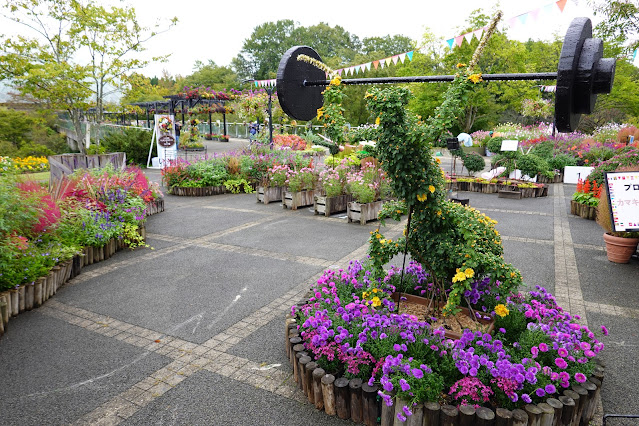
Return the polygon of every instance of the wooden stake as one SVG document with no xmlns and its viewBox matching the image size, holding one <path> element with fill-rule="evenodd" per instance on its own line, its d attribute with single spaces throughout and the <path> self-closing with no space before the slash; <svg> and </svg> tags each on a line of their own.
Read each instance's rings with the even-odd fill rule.
<svg viewBox="0 0 639 426">
<path fill-rule="evenodd" d="M 527 426 L 528 424 L 528 414 L 523 410 L 519 409 L 515 409 L 512 413 L 512 426 Z"/>
<path fill-rule="evenodd" d="M 571 415 L 570 419 L 563 420 L 566 416 L 565 411 L 562 415 L 562 420 L 568 425 L 572 425 L 577 421 L 577 417 L 581 398 L 578 393 L 571 390 L 564 390 L 563 394 L 567 397 L 572 398 L 574 405 L 574 407 L 571 411 L 570 409 Z M 565 405 L 567 404 L 562 401 Z"/>
<path fill-rule="evenodd" d="M 296 352 L 295 355 L 296 359 L 294 363 L 294 377 L 300 389 L 302 389 L 301 374 L 299 362 L 300 359 L 308 355 L 306 351 L 299 351 L 301 352 Z"/>
<path fill-rule="evenodd" d="M 595 414 L 594 413 L 594 408 L 596 407 L 595 394 L 597 390 L 597 386 L 593 383 L 589 381 L 584 382 L 580 385 L 588 392 L 587 400 L 585 404 L 581 419 L 581 424 L 586 425 L 590 422 L 591 418 L 591 413 Z"/>
<path fill-rule="evenodd" d="M 314 405 L 318 410 L 322 410 L 324 407 L 323 395 L 321 381 L 322 378 L 325 374 L 325 370 L 318 367 L 313 372 L 313 383 Z"/>
<path fill-rule="evenodd" d="M 350 416 L 352 421 L 356 423 L 362 422 L 363 418 L 362 384 L 362 379 L 356 378 L 350 380 L 349 384 L 350 402 Z"/>
<path fill-rule="evenodd" d="M 561 416 L 557 424 L 559 426 L 567 426 L 571 423 L 573 416 L 575 408 L 575 401 L 570 397 L 565 395 L 561 395 L 558 399 L 563 404 Z"/>
<path fill-rule="evenodd" d="M 490 426 L 494 425 L 495 421 L 495 415 L 494 411 L 488 408 L 484 407 L 478 407 L 476 410 L 476 416 L 477 420 L 476 424 L 479 426 Z"/>
<path fill-rule="evenodd" d="M 546 403 L 541 403 L 536 406 L 542 411 L 540 419 L 540 426 L 552 426 L 554 417 L 555 411 L 553 407 Z"/>
<path fill-rule="evenodd" d="M 306 365 L 311 362 L 311 357 L 307 355 L 299 358 L 299 364 L 298 375 L 301 380 L 297 383 L 300 385 L 300 389 L 307 395 L 308 384 L 306 380 Z"/>
<path fill-rule="evenodd" d="M 579 425 L 585 409 L 588 403 L 588 391 L 582 386 L 578 384 L 571 385 L 571 389 L 579 395 L 579 404 L 577 408 L 577 413 L 576 417 L 573 421 L 574 425 Z"/>
<path fill-rule="evenodd" d="M 334 386 L 335 377 L 331 374 L 326 374 L 321 380 L 322 388 L 322 392 L 325 412 L 330 415 L 336 415 L 336 402 Z"/>
<path fill-rule="evenodd" d="M 30 283 L 26 285 L 26 294 L 25 309 L 29 311 L 33 309 L 34 303 L 35 283 Z"/>
<path fill-rule="evenodd" d="M 311 404 L 315 404 L 315 400 L 313 390 L 313 374 L 314 370 L 318 367 L 316 362 L 312 361 L 306 365 L 306 375 L 305 379 L 306 387 L 306 394 L 308 399 Z"/>
<path fill-rule="evenodd" d="M 367 382 L 362 384 L 363 414 L 363 423 L 367 426 L 377 426 L 377 421 L 379 409 L 379 404 L 377 398 L 379 389 L 377 385 L 370 386 Z"/>
<path fill-rule="evenodd" d="M 512 412 L 509 410 L 502 408 L 496 408 L 496 418 L 495 425 L 498 426 L 508 426 L 512 421 Z"/>
<path fill-rule="evenodd" d="M 546 402 L 549 406 L 553 408 L 554 412 L 552 426 L 559 426 L 561 421 L 562 414 L 563 408 L 563 404 L 557 399 L 553 398 L 549 398 Z"/>
<path fill-rule="evenodd" d="M 459 409 L 460 422 L 459 425 L 462 426 L 472 426 L 476 424 L 475 414 L 476 412 L 475 408 L 471 405 L 461 405 Z"/>
<path fill-rule="evenodd" d="M 336 406 L 337 416 L 340 418 L 345 420 L 350 418 L 350 395 L 348 387 L 350 381 L 346 378 L 342 377 L 335 380 L 334 384 L 335 390 Z"/>
<path fill-rule="evenodd" d="M 457 408 L 451 405 L 442 405 L 440 413 L 440 426 L 456 426 L 459 419 L 459 412 Z"/>
<path fill-rule="evenodd" d="M 589 380 L 590 382 L 594 384 L 597 388 L 593 397 L 594 402 L 591 405 L 591 409 L 589 415 L 590 420 L 594 417 L 600 397 L 600 393 L 602 384 L 602 382 L 593 376 Z"/>
<path fill-rule="evenodd" d="M 438 426 L 440 417 L 441 406 L 436 402 L 425 402 L 424 405 L 424 419 L 423 426 Z"/>
<path fill-rule="evenodd" d="M 528 426 L 540 426 L 542 411 L 540 408 L 533 404 L 526 404 L 524 409 L 528 415 Z"/>
</svg>

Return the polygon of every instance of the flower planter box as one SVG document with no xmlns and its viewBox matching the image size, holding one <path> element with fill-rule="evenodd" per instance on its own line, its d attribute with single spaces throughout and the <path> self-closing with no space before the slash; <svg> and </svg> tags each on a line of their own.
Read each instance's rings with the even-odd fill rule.
<svg viewBox="0 0 639 426">
<path fill-rule="evenodd" d="M 283 208 L 290 208 L 291 210 L 295 210 L 300 207 L 309 206 L 314 205 L 314 197 L 320 191 L 312 190 L 308 190 L 306 191 L 292 192 L 288 191 L 284 191 L 282 199 Z"/>
<path fill-rule="evenodd" d="M 579 203 L 571 199 L 571 214 L 582 217 L 582 218 L 590 220 L 596 220 L 597 211 L 597 207 L 589 206 Z"/>
<path fill-rule="evenodd" d="M 228 192 L 228 191 L 224 185 L 218 186 L 212 186 L 196 188 L 190 187 L 172 187 L 168 190 L 171 195 L 182 196 L 207 196 L 224 194 Z"/>
<path fill-rule="evenodd" d="M 266 187 L 262 186 L 258 186 L 256 193 L 257 197 L 257 202 L 261 202 L 265 204 L 268 204 L 275 201 L 280 202 L 282 201 L 283 192 L 285 187 L 283 186 Z"/>
<path fill-rule="evenodd" d="M 381 208 L 383 204 L 383 201 L 377 201 L 369 203 L 362 204 L 352 201 L 354 202 L 348 202 L 347 207 L 347 217 L 349 223 L 354 222 L 360 222 L 360 224 L 365 225 L 369 221 L 378 219 L 378 215 Z"/>
<path fill-rule="evenodd" d="M 314 209 L 315 215 L 322 214 L 328 217 L 336 213 L 347 211 L 348 207 L 348 203 L 353 200 L 352 194 L 345 194 L 335 197 L 315 196 L 315 200 Z"/>
<path fill-rule="evenodd" d="M 550 179 L 543 175 L 539 174 L 537 176 L 537 182 L 546 184 L 547 183 L 559 183 L 563 182 L 564 178 L 564 174 L 563 171 L 559 171 L 561 172 L 555 174 L 555 176 L 551 179 Z"/>
</svg>

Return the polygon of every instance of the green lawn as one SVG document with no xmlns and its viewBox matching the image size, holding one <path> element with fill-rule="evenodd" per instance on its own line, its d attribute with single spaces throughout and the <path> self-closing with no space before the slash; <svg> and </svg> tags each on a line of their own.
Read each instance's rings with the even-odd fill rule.
<svg viewBox="0 0 639 426">
<path fill-rule="evenodd" d="M 38 181 L 41 181 L 48 182 L 50 177 L 50 172 L 48 171 L 44 171 L 46 172 L 31 173 L 21 175 L 26 178 Z"/>
</svg>

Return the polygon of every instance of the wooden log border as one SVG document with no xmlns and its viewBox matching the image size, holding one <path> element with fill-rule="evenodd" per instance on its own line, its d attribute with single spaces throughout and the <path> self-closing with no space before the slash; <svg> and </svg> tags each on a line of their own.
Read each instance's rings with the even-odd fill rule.
<svg viewBox="0 0 639 426">
<path fill-rule="evenodd" d="M 197 187 L 178 187 L 176 186 L 169 188 L 169 194 L 177 196 L 208 196 L 225 194 L 229 192 L 223 184 L 219 186 Z"/>
<path fill-rule="evenodd" d="M 549 187 L 547 183 L 543 183 L 543 186 L 530 188 L 520 188 L 516 185 L 506 185 L 502 183 L 465 182 L 454 181 L 456 182 L 446 182 L 446 188 L 448 189 L 460 191 L 486 193 L 488 194 L 497 193 L 503 193 L 502 198 L 531 198 L 546 197 L 548 194 L 548 189 Z M 507 197 L 511 194 L 517 194 L 509 197 Z"/>
<path fill-rule="evenodd" d="M 127 248 L 120 239 L 111 239 L 103 247 L 85 247 L 72 258 L 53 267 L 46 276 L 39 278 L 32 283 L 25 284 L 13 289 L 0 292 L 0 339 L 7 330 L 7 325 L 10 319 L 24 312 L 29 311 L 40 306 L 57 293 L 58 289 L 68 281 L 79 275 L 83 267 L 109 258 L 119 251 Z M 146 230 L 143 225 L 138 231 L 146 242 Z"/>
<path fill-rule="evenodd" d="M 502 408 L 493 409 L 485 407 L 473 408 L 469 406 L 456 407 L 451 405 L 428 402 L 411 407 L 415 417 L 409 417 L 406 422 L 399 422 L 395 415 L 396 407 L 401 407 L 407 403 L 395 397 L 393 406 L 389 407 L 377 396 L 378 386 L 370 386 L 359 379 L 338 378 L 318 366 L 312 359 L 312 354 L 305 352 L 295 319 L 288 313 L 285 320 L 285 348 L 294 371 L 294 380 L 312 405 L 319 410 L 324 410 L 327 415 L 336 416 L 369 426 L 377 425 L 388 426 L 399 424 L 433 426 L 460 425 L 529 426 L 580 426 L 593 420 L 600 396 L 605 366 L 599 364 L 593 374 L 584 385 L 574 385 L 572 390 L 564 390 L 562 394 L 538 404 L 527 404 L 521 409 L 509 410 Z M 0 308 L 3 303 L 0 292 Z"/>
</svg>

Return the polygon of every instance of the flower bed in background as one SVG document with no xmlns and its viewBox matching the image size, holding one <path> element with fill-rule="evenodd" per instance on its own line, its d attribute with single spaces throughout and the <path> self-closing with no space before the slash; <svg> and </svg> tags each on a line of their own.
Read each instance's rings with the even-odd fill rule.
<svg viewBox="0 0 639 426">
<path fill-rule="evenodd" d="M 107 258 L 119 249 L 145 246 L 144 216 L 163 210 L 162 195 L 157 184 L 149 182 L 139 167 L 116 171 L 111 166 L 103 169 L 79 170 L 63 180 L 50 192 L 40 184 L 13 174 L 0 175 L 0 288 L 0 293 L 17 291 L 22 297 L 17 309 L 9 309 L 13 315 L 28 309 L 24 298 L 37 296 L 38 292 L 31 293 L 42 279 L 54 275 L 46 293 L 35 299 L 36 306 L 55 293 L 56 289 L 69 278 L 77 274 L 81 265 L 80 254 L 91 251 L 91 261 L 97 261 Z M 64 273 L 57 272 L 62 268 Z"/>
<path fill-rule="evenodd" d="M 36 157 L 30 156 L 22 158 L 18 157 L 14 158 L 0 156 L 0 174 L 12 172 L 25 173 L 30 173 L 41 172 L 49 170 L 49 163 L 47 157 Z"/>
</svg>

